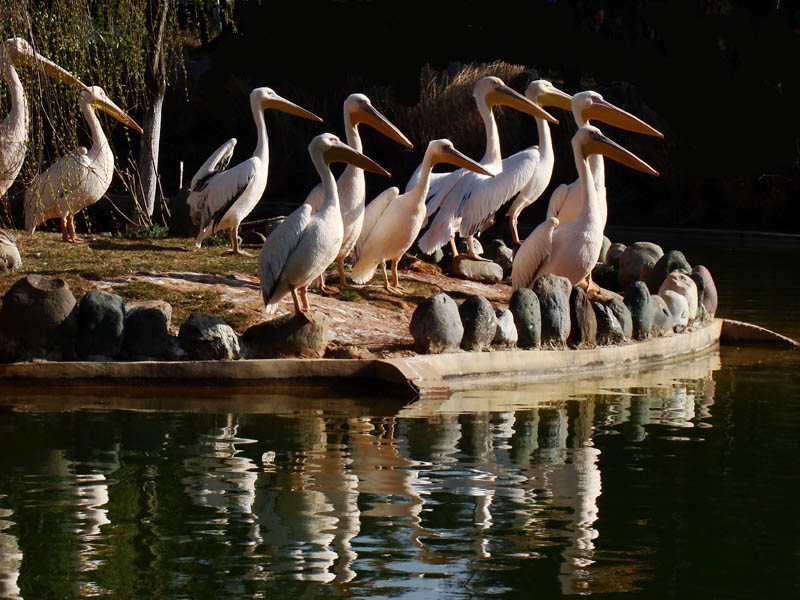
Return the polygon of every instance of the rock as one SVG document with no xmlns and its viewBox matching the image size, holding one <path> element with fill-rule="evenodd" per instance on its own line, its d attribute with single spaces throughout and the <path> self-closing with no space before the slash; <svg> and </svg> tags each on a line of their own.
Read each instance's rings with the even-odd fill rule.
<svg viewBox="0 0 800 600">
<path fill-rule="evenodd" d="M 511 310 L 503 309 L 498 309 L 495 313 L 497 325 L 496 333 L 492 345 L 502 348 L 511 348 L 517 346 L 518 337 L 517 326 L 516 328 L 514 317 Z"/>
<path fill-rule="evenodd" d="M 493 262 L 473 260 L 460 255 L 452 260 L 449 269 L 450 273 L 455 276 L 462 278 L 489 284 L 501 282 L 503 278 L 503 269 L 497 264 Z"/>
<path fill-rule="evenodd" d="M 702 302 L 710 319 L 715 316 L 718 304 L 718 293 L 713 279 L 709 270 L 704 265 L 696 265 L 691 272 L 698 274 L 703 279 L 703 297 Z"/>
<path fill-rule="evenodd" d="M 125 332 L 123 344 L 123 348 L 129 358 L 136 359 L 162 358 L 168 350 L 169 326 L 171 321 L 172 309 L 170 304 L 162 300 L 152 300 L 125 304 Z"/>
<path fill-rule="evenodd" d="M 619 265 L 620 259 L 626 248 L 625 244 L 617 243 L 612 243 L 606 253 L 605 258 L 605 263 L 611 267 L 618 269 Z"/>
<path fill-rule="evenodd" d="M 426 254 L 420 251 L 414 247 L 415 252 L 415 256 L 417 256 L 422 260 L 429 263 L 434 264 L 441 264 L 445 256 L 444 251 L 439 247 L 430 254 Z"/>
<path fill-rule="evenodd" d="M 613 312 L 606 306 L 598 302 L 592 302 L 592 307 L 594 311 L 597 324 L 597 329 L 596 342 L 600 345 L 611 345 L 623 343 L 626 339 L 622 327 Z"/>
<path fill-rule="evenodd" d="M 494 310 L 490 302 L 484 297 L 476 295 L 468 297 L 459 307 L 459 313 L 464 332 L 461 341 L 461 348 L 468 351 L 482 351 L 488 349 L 495 337 L 497 326 L 497 321 Z"/>
<path fill-rule="evenodd" d="M 520 288 L 513 292 L 509 302 L 509 309 L 512 314 L 518 337 L 518 346 L 525 349 L 538 348 L 541 340 L 541 316 L 539 299 L 533 290 L 526 288 Z"/>
<path fill-rule="evenodd" d="M 0 228 L 0 272 L 9 272 L 22 266 L 22 260 L 16 243 L 16 239 L 14 235 Z"/>
<path fill-rule="evenodd" d="M 649 272 L 659 259 L 664 253 L 660 246 L 649 242 L 636 242 L 626 248 L 620 258 L 618 270 L 618 282 L 622 289 L 626 289 L 637 280 L 644 280 Z"/>
<path fill-rule="evenodd" d="M 569 279 L 551 274 L 546 274 L 538 279 L 534 284 L 533 290 L 536 294 L 539 300 L 541 315 L 541 343 L 555 347 L 560 347 L 564 345 L 570 334 L 570 295 L 573 287 Z"/>
<path fill-rule="evenodd" d="M 219 318 L 211 315 L 195 312 L 180 327 L 178 338 L 180 346 L 191 360 L 232 360 L 240 357 L 240 346 L 238 336 L 232 327 Z"/>
<path fill-rule="evenodd" d="M 468 252 L 468 248 L 467 244 L 466 239 L 459 236 L 457 236 L 456 247 L 459 253 L 463 254 Z M 473 237 L 473 246 L 475 251 L 477 255 L 482 256 L 484 255 L 484 250 L 481 244 L 477 238 Z"/>
<path fill-rule="evenodd" d="M 413 314 L 410 325 L 410 331 L 418 351 L 425 353 L 438 353 L 453 352 L 458 349 L 464 333 L 464 329 L 459 314 L 459 310 L 454 300 L 444 293 L 440 293 L 426 299 L 418 305 Z"/>
<path fill-rule="evenodd" d="M 685 297 L 672 290 L 665 290 L 664 293 L 659 295 L 664 301 L 674 320 L 676 327 L 685 327 L 689 321 L 689 307 Z"/>
<path fill-rule="evenodd" d="M 34 358 L 53 360 L 71 359 L 75 356 L 74 343 L 78 328 L 77 303 L 66 282 L 60 279 L 49 279 L 39 275 L 29 275 L 15 282 L 3 297 L 3 303 L 0 309 L 0 331 L 7 339 L 14 340 L 15 354 L 14 360 L 28 360 Z"/>
<path fill-rule="evenodd" d="M 95 360 L 100 356 L 112 358 L 118 356 L 122 349 L 124 339 L 125 315 L 123 299 L 118 295 L 97 289 L 85 294 L 78 307 L 78 319 L 77 350 L 80 355 L 86 357 L 92 356 Z"/>
<path fill-rule="evenodd" d="M 567 339 L 567 343 L 570 348 L 584 348 L 596 346 L 597 331 L 598 325 L 594 310 L 586 293 L 583 289 L 573 285 L 569 300 L 570 320 L 570 333 Z"/>
<path fill-rule="evenodd" d="M 663 298 L 657 294 L 653 294 L 650 298 L 653 309 L 653 321 L 651 330 L 651 334 L 655 336 L 663 336 L 671 333 L 675 325 L 675 321 Z"/>
<path fill-rule="evenodd" d="M 659 295 L 663 295 L 663 291 L 671 290 L 683 295 L 687 301 L 689 312 L 689 321 L 693 321 L 697 314 L 698 299 L 697 292 L 697 287 L 693 280 L 688 275 L 674 271 L 667 276 L 659 289 Z"/>
<path fill-rule="evenodd" d="M 329 339 L 329 323 L 327 317 L 321 313 L 315 313 L 313 321 L 309 322 L 304 316 L 296 313 L 290 313 L 252 326 L 245 331 L 240 342 L 244 345 L 243 354 L 250 359 L 293 357 L 322 358 L 325 354 Z"/>
<path fill-rule="evenodd" d="M 487 245 L 486 256 L 487 257 L 502 268 L 504 278 L 510 277 L 513 263 L 513 250 L 507 246 L 503 240 L 499 238 L 495 238 Z"/>
<path fill-rule="evenodd" d="M 638 279 L 625 290 L 624 303 L 630 312 L 632 321 L 632 338 L 638 340 L 643 340 L 649 337 L 652 328 L 654 316 L 654 306 L 650 299 L 650 293 L 645 283 Z"/>
<path fill-rule="evenodd" d="M 606 263 L 606 257 L 609 249 L 611 245 L 611 241 L 608 237 L 604 235 L 601 248 L 598 256 L 597 263 Z"/>
<path fill-rule="evenodd" d="M 651 294 L 657 294 L 661 285 L 668 274 L 672 272 L 679 272 L 688 275 L 691 271 L 691 267 L 682 252 L 677 250 L 670 250 L 661 256 L 647 275 L 645 281 Z"/>
<path fill-rule="evenodd" d="M 633 326 L 632 317 L 630 311 L 623 300 L 615 299 L 610 299 L 605 304 L 606 308 L 614 315 L 621 327 L 625 338 L 628 339 L 632 338 L 633 332 Z"/>
<path fill-rule="evenodd" d="M 325 358 L 372 360 L 379 358 L 379 356 L 371 352 L 365 347 L 348 344 L 338 344 L 333 341 L 328 346 L 325 354 Z"/>
</svg>

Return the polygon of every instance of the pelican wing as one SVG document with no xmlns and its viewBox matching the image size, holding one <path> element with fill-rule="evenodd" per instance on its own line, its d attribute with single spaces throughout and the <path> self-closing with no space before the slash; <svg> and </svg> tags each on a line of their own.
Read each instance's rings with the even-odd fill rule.
<svg viewBox="0 0 800 600">
<path fill-rule="evenodd" d="M 512 267 L 512 289 L 514 290 L 525 287 L 529 287 L 533 284 L 540 269 L 550 257 L 552 249 L 552 240 L 553 232 L 558 223 L 558 219 L 550 217 L 543 222 L 528 236 L 515 254 Z"/>
<path fill-rule="evenodd" d="M 542 165 L 541 156 L 537 146 L 530 149 L 534 154 L 533 159 L 536 163 L 531 177 L 518 194 L 508 211 L 509 215 L 518 215 L 525 208 L 536 201 L 541 195 L 549 183 L 550 177 L 552 174 L 552 168 L 548 173 L 548 169 Z"/>
<path fill-rule="evenodd" d="M 214 175 L 206 184 L 202 190 L 190 193 L 188 200 L 192 214 L 200 213 L 200 228 L 201 232 L 208 230 L 213 231 L 228 211 L 241 196 L 255 177 L 261 162 L 258 157 L 252 157 L 229 170 Z"/>
<path fill-rule="evenodd" d="M 400 190 L 396 187 L 391 187 L 380 194 L 367 205 L 365 209 L 363 224 L 360 235 L 354 250 L 354 260 L 358 260 L 365 243 L 368 239 L 378 222 L 392 201 L 398 197 Z"/>
<path fill-rule="evenodd" d="M 197 171 L 191 181 L 189 189 L 192 191 L 202 191 L 214 175 L 226 169 L 233 155 L 234 149 L 237 142 L 236 138 L 231 138 L 223 144 L 216 150 L 210 156 Z"/>
<path fill-rule="evenodd" d="M 289 257 L 298 246 L 310 221 L 313 208 L 309 205 L 303 204 L 294 211 L 274 229 L 265 242 L 260 252 L 258 267 L 261 289 L 265 305 L 269 306 L 271 302 L 279 300 L 275 293 L 281 288 L 281 276 Z"/>
<path fill-rule="evenodd" d="M 539 153 L 537 148 L 529 148 L 502 160 L 503 170 L 493 178 L 471 172 L 465 173 L 465 179 L 469 182 L 464 185 L 457 213 L 462 219 L 459 232 L 464 238 L 479 233 L 494 222 L 494 215 L 498 209 L 520 191 L 533 176 L 538 162 Z"/>
<path fill-rule="evenodd" d="M 569 187 L 568 185 L 562 183 L 552 192 L 548 206 L 547 213 L 547 217 L 558 217 L 568 197 Z"/>
<path fill-rule="evenodd" d="M 464 192 L 464 184 L 470 179 L 466 176 L 473 172 L 465 171 L 461 176 L 456 178 L 456 182 L 444 197 L 440 208 L 427 230 L 419 239 L 417 244 L 421 251 L 427 254 L 431 254 L 437 249 L 446 244 L 459 228 L 462 219 L 457 216 L 457 209 L 463 197 L 469 197 L 468 193 Z"/>
<path fill-rule="evenodd" d="M 455 171 L 446 173 L 431 173 L 428 194 L 426 200 L 426 220 L 429 220 L 445 202 L 448 196 L 461 179 L 468 171 L 464 169 L 459 169 Z M 415 188 L 419 177 L 415 171 L 416 180 L 413 176 L 404 190 L 408 192 Z"/>
</svg>

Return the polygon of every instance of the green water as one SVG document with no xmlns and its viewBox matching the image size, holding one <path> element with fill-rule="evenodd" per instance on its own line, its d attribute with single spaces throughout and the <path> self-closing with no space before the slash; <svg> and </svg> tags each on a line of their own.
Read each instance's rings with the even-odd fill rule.
<svg viewBox="0 0 800 600">
<path fill-rule="evenodd" d="M 448 400 L 412 402 L 384 397 L 381 391 L 339 390 L 323 394 L 309 389 L 272 395 L 256 390 L 178 388 L 122 390 L 17 389 L 8 392 L 0 404 L 0 597 L 7 598 L 346 598 L 430 598 L 614 596 L 645 598 L 788 598 L 800 593 L 800 526 L 795 518 L 800 420 L 800 354 L 765 348 L 726 348 L 693 361 L 618 378 L 574 381 L 568 391 L 556 385 L 460 394 Z M 716 277 L 721 295 L 719 314 L 755 322 L 799 338 L 794 266 L 800 255 L 797 247 L 737 244 L 697 248 Z"/>
</svg>

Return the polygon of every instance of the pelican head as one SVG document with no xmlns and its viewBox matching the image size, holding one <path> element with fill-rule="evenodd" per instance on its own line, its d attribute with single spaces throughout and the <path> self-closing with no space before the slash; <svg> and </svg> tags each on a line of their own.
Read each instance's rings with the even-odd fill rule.
<svg viewBox="0 0 800 600">
<path fill-rule="evenodd" d="M 82 103 L 85 103 L 108 114 L 120 122 L 142 134 L 143 130 L 135 121 L 113 102 L 108 97 L 104 90 L 98 86 L 91 86 L 82 91 L 80 97 Z"/>
<path fill-rule="evenodd" d="M 504 105 L 538 118 L 546 120 L 557 125 L 559 121 L 544 110 L 536 103 L 509 87 L 499 77 L 489 76 L 477 81 L 473 89 L 473 96 L 478 103 L 483 103 L 490 108 L 497 105 Z"/>
<path fill-rule="evenodd" d="M 390 173 L 372 160 L 339 140 L 335 135 L 328 133 L 324 133 L 313 138 L 309 145 L 309 152 L 312 156 L 317 155 L 321 155 L 325 163 L 329 165 L 334 162 L 341 162 L 349 164 L 370 172 L 390 177 Z"/>
<path fill-rule="evenodd" d="M 634 154 L 607 137 L 596 127 L 589 125 L 584 125 L 577 131 L 572 140 L 573 146 L 579 148 L 584 159 L 593 154 L 601 154 L 629 167 L 651 175 L 658 176 L 658 172 Z"/>
<path fill-rule="evenodd" d="M 584 91 L 573 96 L 572 105 L 573 114 L 577 123 L 587 123 L 591 120 L 598 120 L 616 127 L 642 134 L 663 138 L 664 135 L 637 117 L 605 100 L 599 93 L 592 91 Z"/>
<path fill-rule="evenodd" d="M 433 153 L 433 164 L 446 163 L 454 165 L 458 167 L 467 169 L 486 176 L 495 177 L 495 175 L 476 162 L 457 150 L 449 139 L 437 139 L 429 142 L 428 151 Z"/>
<path fill-rule="evenodd" d="M 345 113 L 349 115 L 352 123 L 356 127 L 362 123 L 371 127 L 394 141 L 411 149 L 413 145 L 409 139 L 382 114 L 374 107 L 369 99 L 366 95 L 359 93 L 353 93 L 345 100 L 344 109 Z"/>
<path fill-rule="evenodd" d="M 41 68 L 43 73 L 49 77 L 85 91 L 89 88 L 69 72 L 43 56 L 37 53 L 25 39 L 18 37 L 5 40 L 0 46 L 0 62 L 8 60 L 13 66 L 24 66 L 34 68 Z"/>
<path fill-rule="evenodd" d="M 283 98 L 276 93 L 269 87 L 262 87 L 252 90 L 250 95 L 251 103 L 260 106 L 261 110 L 274 109 L 303 118 L 319 122 L 324 121 L 320 117 L 290 101 Z"/>
<path fill-rule="evenodd" d="M 524 95 L 541 106 L 554 106 L 566 110 L 571 110 L 571 104 L 572 96 L 555 87 L 552 83 L 546 80 L 539 79 L 531 82 L 527 87 Z"/>
</svg>

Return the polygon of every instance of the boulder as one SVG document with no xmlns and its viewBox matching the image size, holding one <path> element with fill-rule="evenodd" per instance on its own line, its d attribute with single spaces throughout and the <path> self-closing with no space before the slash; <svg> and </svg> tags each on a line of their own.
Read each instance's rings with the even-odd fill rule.
<svg viewBox="0 0 800 600">
<path fill-rule="evenodd" d="M 675 325 L 675 321 L 663 298 L 656 294 L 654 294 L 650 297 L 653 308 L 653 321 L 651 334 L 655 336 L 663 336 L 671 333 Z"/>
<path fill-rule="evenodd" d="M 624 303 L 630 312 L 632 321 L 632 338 L 636 340 L 642 340 L 649 337 L 653 325 L 654 313 L 654 305 L 651 301 L 649 291 L 645 283 L 638 279 L 625 290 Z"/>
<path fill-rule="evenodd" d="M 509 309 L 498 309 L 495 313 L 497 323 L 497 327 L 495 337 L 492 343 L 495 346 L 502 348 L 511 348 L 517 346 L 518 334 L 513 314 Z"/>
<path fill-rule="evenodd" d="M 625 244 L 617 243 L 612 243 L 606 253 L 604 262 L 611 267 L 618 269 L 619 267 L 620 259 L 626 248 Z"/>
<path fill-rule="evenodd" d="M 519 288 L 512 293 L 509 303 L 509 309 L 512 314 L 518 337 L 518 346 L 525 349 L 538 348 L 541 340 L 541 311 L 538 297 L 533 290 L 526 288 Z"/>
<path fill-rule="evenodd" d="M 85 294 L 78 307 L 78 320 L 77 349 L 80 356 L 97 359 L 101 357 L 113 358 L 118 356 L 122 350 L 125 331 L 125 312 L 123 299 L 118 295 L 97 289 Z"/>
<path fill-rule="evenodd" d="M 162 300 L 152 300 L 150 301 L 134 302 L 125 305 L 125 331 L 123 343 L 123 349 L 130 359 L 159 359 L 165 356 L 168 349 L 169 327 L 171 322 L 172 308 L 170 304 Z"/>
<path fill-rule="evenodd" d="M 466 299 L 459 307 L 459 313 L 464 332 L 461 341 L 461 348 L 468 351 L 483 351 L 490 347 L 496 334 L 497 322 L 494 309 L 489 301 L 484 296 L 474 295 Z"/>
<path fill-rule="evenodd" d="M 637 280 L 644 280 L 649 272 L 664 253 L 661 247 L 653 243 L 647 242 L 636 242 L 626 248 L 620 258 L 618 270 L 618 282 L 622 289 L 626 289 Z"/>
<path fill-rule="evenodd" d="M 535 281 L 533 289 L 539 300 L 541 315 L 541 343 L 556 347 L 563 346 L 570 334 L 570 295 L 573 287 L 569 279 L 551 274 L 546 274 Z"/>
<path fill-rule="evenodd" d="M 702 302 L 710 319 L 715 316 L 718 304 L 718 293 L 713 279 L 709 270 L 704 265 L 696 265 L 692 271 L 701 277 L 703 281 L 703 295 Z"/>
<path fill-rule="evenodd" d="M 666 277 L 659 289 L 659 295 L 663 295 L 663 291 L 671 290 L 683 295 L 687 301 L 689 312 L 689 321 L 693 321 L 697 314 L 698 300 L 697 287 L 692 278 L 685 274 L 677 272 L 673 272 Z"/>
<path fill-rule="evenodd" d="M 459 253 L 463 254 L 468 252 L 468 248 L 467 244 L 466 239 L 459 236 L 457 236 L 456 247 Z M 481 244 L 477 238 L 473 237 L 473 246 L 475 251 L 477 255 L 482 256 L 484 255 L 484 249 Z M 449 248 L 449 244 L 447 247 Z"/>
<path fill-rule="evenodd" d="M 645 281 L 651 294 L 657 294 L 661 285 L 668 274 L 674 272 L 679 272 L 688 275 L 691 271 L 691 267 L 682 252 L 678 250 L 670 250 L 661 256 L 647 275 Z"/>
<path fill-rule="evenodd" d="M 241 339 L 244 355 L 250 359 L 295 357 L 322 358 L 325 354 L 329 340 L 329 325 L 327 317 L 321 313 L 315 313 L 312 321 L 308 321 L 302 314 L 291 313 L 252 326 L 245 331 Z"/>
<path fill-rule="evenodd" d="M 593 302 L 592 305 L 595 315 L 597 324 L 597 330 L 596 343 L 602 345 L 609 345 L 620 344 L 624 342 L 626 337 L 620 324 L 613 311 L 608 307 L 598 302 Z"/>
<path fill-rule="evenodd" d="M 570 320 L 570 333 L 567 339 L 567 343 L 570 348 L 584 348 L 596 346 L 597 330 L 598 326 L 596 317 L 591 303 L 585 291 L 581 288 L 577 286 L 573 286 L 569 300 Z"/>
<path fill-rule="evenodd" d="M 178 338 L 180 346 L 191 360 L 232 360 L 240 357 L 240 346 L 238 336 L 232 327 L 219 318 L 211 315 L 195 312 L 180 326 Z"/>
<path fill-rule="evenodd" d="M 689 324 L 689 307 L 685 297 L 672 290 L 665 290 L 663 294 L 659 294 L 663 299 L 673 318 L 676 326 L 682 328 Z"/>
<path fill-rule="evenodd" d="M 446 294 L 440 293 L 426 299 L 418 305 L 413 314 L 410 325 L 410 331 L 415 343 L 416 348 L 422 353 L 438 353 L 453 352 L 458 349 L 464 333 L 464 328 L 461 322 L 458 307 L 453 299 Z"/>
<path fill-rule="evenodd" d="M 504 278 L 510 277 L 513 264 L 513 250 L 507 246 L 503 240 L 499 238 L 495 238 L 487 244 L 486 257 L 501 267 L 503 271 Z"/>
<path fill-rule="evenodd" d="M 622 329 L 624 338 L 628 339 L 632 338 L 633 332 L 633 326 L 632 317 L 630 311 L 624 302 L 619 299 L 614 298 L 609 300 L 605 303 L 606 308 L 614 315 Z"/>
<path fill-rule="evenodd" d="M 452 260 L 449 267 L 449 272 L 454 276 L 474 281 L 490 284 L 501 282 L 503 278 L 503 268 L 494 262 L 469 259 L 462 255 L 460 255 Z"/>
<path fill-rule="evenodd" d="M 34 358 L 40 358 L 50 360 L 62 360 L 74 358 L 75 354 L 74 343 L 78 328 L 77 303 L 66 282 L 60 279 L 49 279 L 39 275 L 29 275 L 15 282 L 4 296 L 0 314 L 0 332 L 15 347 L 13 360 L 28 360 Z M 5 354 L 12 353 L 8 349 Z"/>
</svg>

